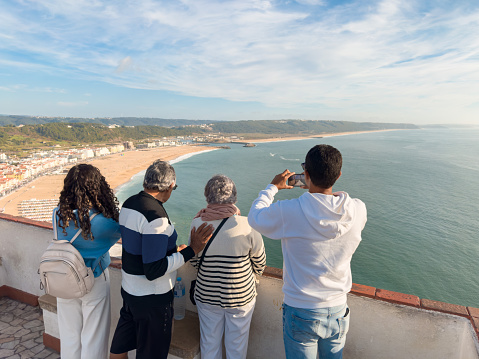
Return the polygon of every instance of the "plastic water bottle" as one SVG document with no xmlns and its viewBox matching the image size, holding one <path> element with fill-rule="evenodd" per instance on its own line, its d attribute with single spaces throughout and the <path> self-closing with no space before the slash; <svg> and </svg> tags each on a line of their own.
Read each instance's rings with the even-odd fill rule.
<svg viewBox="0 0 479 359">
<path fill-rule="evenodd" d="M 176 320 L 180 320 L 184 318 L 185 316 L 186 299 L 185 292 L 185 287 L 181 280 L 183 278 L 179 277 L 178 277 L 175 284 L 174 291 L 174 319 Z"/>
</svg>

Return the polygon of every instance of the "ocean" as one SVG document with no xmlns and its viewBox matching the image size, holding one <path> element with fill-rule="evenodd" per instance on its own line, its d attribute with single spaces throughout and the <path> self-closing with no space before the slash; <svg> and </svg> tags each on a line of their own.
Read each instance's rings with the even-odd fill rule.
<svg viewBox="0 0 479 359">
<path fill-rule="evenodd" d="M 192 218 L 206 204 L 203 194 L 205 183 L 214 174 L 225 174 L 235 181 L 238 192 L 238 205 L 243 215 L 247 215 L 252 202 L 276 174 L 288 169 L 299 173 L 306 153 L 314 144 L 325 143 L 338 148 L 343 156 L 343 174 L 332 189 L 347 192 L 365 202 L 368 212 L 368 221 L 363 232 L 363 239 L 352 260 L 353 282 L 460 305 L 479 307 L 479 282 L 477 275 L 479 250 L 479 127 L 464 128 L 441 128 L 368 133 L 303 140 L 258 143 L 256 147 L 248 148 L 233 144 L 230 150 L 217 150 L 185 156 L 173 161 L 178 185 L 165 207 L 178 232 L 180 243 L 186 243 Z M 282 268 L 281 242 L 264 238 L 267 254 L 267 266 Z M 119 189 L 117 195 L 120 202 L 141 190 L 143 172 Z M 299 197 L 305 190 L 295 189 L 279 191 L 276 200 Z"/>
</svg>

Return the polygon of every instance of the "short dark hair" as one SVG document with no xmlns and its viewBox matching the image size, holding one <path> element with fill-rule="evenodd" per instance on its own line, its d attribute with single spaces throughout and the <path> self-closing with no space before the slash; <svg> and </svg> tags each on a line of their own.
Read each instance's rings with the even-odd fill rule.
<svg viewBox="0 0 479 359">
<path fill-rule="evenodd" d="M 313 184 L 321 188 L 328 188 L 332 187 L 341 174 L 342 158 L 340 151 L 329 145 L 321 144 L 315 146 L 308 151 L 305 162 L 305 170 L 307 170 Z"/>
</svg>

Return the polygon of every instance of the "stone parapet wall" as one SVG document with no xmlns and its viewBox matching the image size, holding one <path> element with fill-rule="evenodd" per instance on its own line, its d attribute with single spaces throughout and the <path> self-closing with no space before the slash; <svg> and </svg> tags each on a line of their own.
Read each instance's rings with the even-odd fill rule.
<svg viewBox="0 0 479 359">
<path fill-rule="evenodd" d="M 456 359 L 479 359 L 478 329 L 479 325 L 479 309 L 445 303 L 359 284 L 354 284 L 347 301 L 351 309 L 351 324 L 344 355 L 344 359 L 407 358 L 435 359 L 439 358 Z M 38 285 L 39 281 L 37 271 L 39 259 L 52 237 L 51 225 L 8 215 L 0 214 L 0 254 L 2 261 L 0 268 L 0 296 L 11 296 L 19 290 L 35 298 L 43 294 Z M 282 269 L 267 267 L 257 286 L 258 296 L 250 333 L 248 358 L 285 358 L 282 340 Z M 122 302 L 120 294 L 121 278 L 121 258 L 113 258 L 110 270 L 112 301 L 112 330 L 116 326 Z M 197 273 L 188 263 L 180 269 L 178 275 L 185 279 L 186 289 Z M 187 301 L 187 311 L 196 312 L 196 307 Z"/>
</svg>

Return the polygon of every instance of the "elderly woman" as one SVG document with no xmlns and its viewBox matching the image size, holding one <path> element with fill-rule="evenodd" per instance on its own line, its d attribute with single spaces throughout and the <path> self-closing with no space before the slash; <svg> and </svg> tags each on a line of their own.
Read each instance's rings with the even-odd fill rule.
<svg viewBox="0 0 479 359">
<path fill-rule="evenodd" d="M 217 229 L 223 219 L 227 219 L 209 245 L 199 268 L 194 296 L 196 301 L 200 322 L 201 340 L 201 358 L 206 359 L 222 359 L 222 338 L 224 333 L 226 353 L 227 359 L 235 359 L 246 358 L 250 324 L 256 300 L 255 274 L 261 274 L 265 267 L 266 258 L 262 236 L 256 231 L 250 227 L 246 217 L 240 216 L 240 211 L 235 205 L 237 198 L 237 192 L 234 182 L 229 178 L 223 175 L 216 175 L 207 182 L 204 193 L 207 201 L 207 207 L 199 211 L 190 227 L 197 227 L 206 222 L 213 225 Z M 203 253 L 199 252 L 190 262 L 197 268 Z"/>
</svg>

